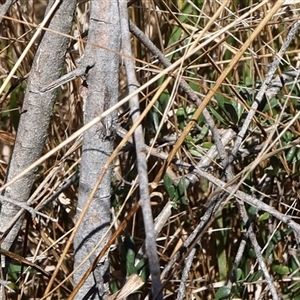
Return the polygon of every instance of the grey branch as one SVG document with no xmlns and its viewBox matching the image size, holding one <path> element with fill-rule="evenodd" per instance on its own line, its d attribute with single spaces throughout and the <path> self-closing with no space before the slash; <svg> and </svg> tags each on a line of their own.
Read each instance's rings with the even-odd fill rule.
<svg viewBox="0 0 300 300">
<path fill-rule="evenodd" d="M 177 296 L 177 300 L 181 300 L 185 299 L 188 276 L 190 269 L 192 265 L 193 259 L 196 252 L 196 248 L 193 248 L 188 255 L 186 259 L 185 264 L 182 275 L 181 280 L 179 287 Z"/>
<path fill-rule="evenodd" d="M 139 179 L 140 203 L 142 211 L 146 238 L 146 249 L 152 280 L 152 289 L 153 297 L 159 300 L 163 299 L 162 292 L 162 285 L 160 279 L 160 270 L 159 261 L 157 253 L 156 241 L 156 237 L 151 207 L 149 189 L 146 155 L 144 150 L 145 146 L 143 131 L 140 124 L 136 129 L 134 133 Z M 135 91 L 139 85 L 136 78 L 134 60 L 130 58 L 132 57 L 130 35 L 128 25 L 128 14 L 126 1 L 121 1 L 120 4 L 121 19 L 122 35 L 122 48 L 124 55 L 124 61 L 129 88 L 129 94 Z M 134 123 L 139 119 L 140 115 L 139 100 L 138 95 L 134 96 L 130 101 L 131 114 L 132 122 Z"/>
<path fill-rule="evenodd" d="M 39 44 L 32 66 L 23 103 L 23 110 L 28 111 L 24 114 L 21 113 L 16 139 L 7 174 L 7 181 L 9 181 L 37 160 L 41 155 L 47 135 L 54 104 L 56 100 L 56 93 L 48 93 L 42 97 L 38 94 L 31 92 L 56 80 L 61 74 L 69 39 L 63 35 L 54 34 L 53 32 L 59 32 L 69 34 L 71 28 L 76 2 L 66 0 L 61 2 L 51 19 L 48 28 L 53 30 L 45 32 Z M 4 201 L 1 208 L 0 215 L 0 232 L 6 231 L 7 226 L 17 215 L 18 218 L 3 240 L 1 247 L 6 250 L 10 249 L 21 227 L 24 215 L 20 214 L 21 209 L 17 205 Z M 32 187 L 36 179 L 34 169 L 19 180 L 7 187 L 5 191 L 5 196 L 10 199 L 16 199 L 20 202 L 26 203 L 30 195 Z M 6 263 L 6 259 L 2 255 L 1 260 L 3 268 Z M 52 7 L 54 0 L 48 1 L 48 7 Z M 0 287 L 0 299 L 2 299 L 3 294 Z"/>
<path fill-rule="evenodd" d="M 270 84 L 265 93 L 266 96 L 269 100 L 277 96 L 277 95 L 282 89 L 284 85 L 287 85 L 294 84 L 300 81 L 300 70 L 299 68 L 297 69 L 291 69 L 284 72 L 283 72 L 281 76 L 279 75 L 272 79 Z"/>
<path fill-rule="evenodd" d="M 45 92 L 49 92 L 59 87 L 64 84 L 69 82 L 79 77 L 83 76 L 87 76 L 89 69 L 90 69 L 94 66 L 81 66 L 76 69 L 64 75 L 58 79 L 54 81 L 50 84 L 44 88 L 41 89 L 40 92 L 45 93 Z"/>
<path fill-rule="evenodd" d="M 1 23 L 3 19 L 3 15 L 4 17 L 13 3 L 13 0 L 7 0 L 5 3 L 0 6 L 0 23 Z"/>
<path fill-rule="evenodd" d="M 0 203 L 7 202 L 19 207 L 27 211 L 31 214 L 32 218 L 35 218 L 37 214 L 43 217 L 49 218 L 48 216 L 44 214 L 39 212 L 32 207 L 23 202 L 17 201 L 4 196 L 0 195 Z"/>
<path fill-rule="evenodd" d="M 75 230 L 73 231 L 74 239 L 74 269 L 79 268 L 73 275 L 77 293 L 73 299 L 92 299 L 97 298 L 108 299 L 108 283 L 106 279 L 109 268 L 108 254 L 105 254 L 106 259 L 94 266 L 94 269 L 90 268 L 90 261 L 94 261 L 109 239 L 111 234 L 108 230 L 111 219 L 110 203 L 112 168 L 107 169 L 99 185 L 99 177 L 106 165 L 107 161 L 114 149 L 114 139 L 107 135 L 113 134 L 106 131 L 101 121 L 83 133 L 80 175 Z M 82 62 L 84 66 L 92 66 L 91 70 L 85 70 L 88 75 L 86 79 L 87 85 L 81 96 L 86 99 L 84 113 L 84 124 L 88 123 L 100 114 L 116 104 L 118 99 L 119 69 L 119 58 L 121 39 L 120 14 L 118 1 L 105 1 L 91 0 L 89 32 Z M 105 125 L 110 119 L 113 123 L 112 128 L 116 120 L 114 112 L 111 117 L 105 119 Z M 84 275 L 88 275 L 84 283 L 82 279 Z M 64 252 L 72 245 L 69 242 Z M 54 278 L 57 273 L 53 273 Z M 60 269 L 56 268 L 56 272 Z M 89 271 L 93 273 L 85 273 Z"/>
</svg>

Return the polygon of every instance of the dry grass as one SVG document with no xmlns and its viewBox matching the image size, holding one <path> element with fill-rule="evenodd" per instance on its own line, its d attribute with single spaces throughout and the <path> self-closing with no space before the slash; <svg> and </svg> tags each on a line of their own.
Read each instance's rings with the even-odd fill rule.
<svg viewBox="0 0 300 300">
<path fill-rule="evenodd" d="M 146 85 L 141 94 L 141 108 L 146 108 L 155 96 L 157 100 L 143 121 L 146 141 L 148 145 L 168 154 L 178 148 L 175 158 L 195 166 L 215 142 L 202 116 L 197 118 L 195 126 L 187 132 L 189 122 L 197 108 L 179 87 L 179 79 L 183 78 L 206 105 L 219 131 L 224 132 L 230 128 L 239 132 L 254 98 L 256 83 L 263 82 L 268 71 L 294 22 L 299 19 L 299 5 L 281 6 L 265 25 L 263 22 L 277 2 L 237 1 L 226 1 L 226 8 L 221 9 L 217 1 L 137 1 L 129 8 L 130 18 L 168 58 L 177 67 L 170 73 L 173 77 L 163 90 L 158 89 L 168 80 L 164 68 L 135 37 L 132 42 L 136 60 L 138 78 L 141 86 Z M 293 84 L 285 85 L 281 92 L 257 111 L 233 165 L 233 174 L 237 176 L 240 190 L 261 200 L 297 221 L 299 214 L 299 166 L 300 152 L 297 145 L 284 149 L 300 136 L 299 120 L 289 123 L 299 110 L 299 88 L 296 78 Z M 259 269 L 252 245 L 248 239 L 239 266 L 234 266 L 233 262 L 247 227 L 243 223 L 235 198 L 226 199 L 199 236 L 186 283 L 185 299 L 215 299 L 218 288 L 226 285 L 230 274 L 236 275 L 229 298 L 244 299 L 270 299 L 269 288 Z M 198 225 L 217 189 L 211 182 L 201 177 L 188 189 L 181 181 L 190 171 L 171 162 L 162 176 L 157 177 L 166 160 L 150 155 L 148 161 L 149 175 L 152 191 L 153 213 L 156 217 L 171 200 L 173 208 L 157 239 L 160 262 L 163 269 Z M 29 215 L 18 242 L 16 253 L 32 261 L 49 273 L 56 267 L 73 224 L 77 194 L 77 181 L 64 190 L 57 199 L 47 204 L 42 211 L 54 220 L 37 217 L 32 221 Z M 300 299 L 298 246 L 291 230 L 276 218 L 246 205 L 258 243 L 279 295 L 284 295 L 285 299 Z M 15 4 L 1 25 L 1 80 L 3 81 L 33 35 L 36 22 L 40 22 L 45 1 L 29 1 L 26 14 Z M 143 264 L 138 269 L 133 266 L 136 255 L 145 240 L 141 211 L 137 211 L 113 243 L 116 247 L 111 247 L 111 292 L 115 293 L 124 285 L 126 278 L 137 272 L 142 279 L 147 279 L 147 266 Z M 1 146 L 1 179 L 3 182 L 21 108 L 23 94 L 36 45 L 27 54 L 1 98 L 0 142 Z M 139 199 L 135 155 L 134 148 L 129 145 L 115 159 L 112 187 L 112 214 L 115 221 L 113 230 L 117 230 Z M 36 208 L 42 205 L 53 193 L 78 171 L 80 160 L 80 142 L 64 147 L 39 168 L 33 197 Z M 45 153 L 54 148 L 82 126 L 82 106 L 79 88 L 82 80 L 77 79 L 59 90 Z M 46 276 L 33 268 L 29 269 L 14 259 L 9 272 L 15 293 L 10 295 L 11 299 L 40 299 L 49 281 Z M 82 2 L 73 29 L 74 35 L 84 38 L 76 45 L 71 41 L 65 69 L 66 73 L 76 67 L 76 60 L 83 54 L 88 3 Z M 183 251 L 164 280 L 164 294 L 166 298 L 176 299 L 188 251 Z M 299 66 L 299 40 L 296 34 L 277 71 L 277 75 Z M 68 253 L 57 279 L 59 283 L 72 272 L 72 253 Z M 119 108 L 119 125 L 128 130 L 131 126 L 127 105 Z M 72 280 L 70 276 L 61 288 L 54 292 L 54 299 L 67 299 Z M 221 159 L 217 156 L 206 170 L 218 178 L 222 178 Z M 264 156 L 267 152 L 262 152 L 265 142 L 274 140 L 285 128 L 286 132 L 268 151 L 279 151 L 270 157 Z M 150 281 L 147 282 L 132 299 L 143 299 L 150 289 Z M 126 94 L 126 80 L 122 65 L 120 71 L 120 95 Z M 235 137 L 225 147 L 229 154 L 234 144 Z M 177 139 L 183 132 L 187 134 L 180 145 Z M 161 75 L 149 85 L 150 80 Z M 253 169 L 246 169 L 252 163 Z"/>
</svg>

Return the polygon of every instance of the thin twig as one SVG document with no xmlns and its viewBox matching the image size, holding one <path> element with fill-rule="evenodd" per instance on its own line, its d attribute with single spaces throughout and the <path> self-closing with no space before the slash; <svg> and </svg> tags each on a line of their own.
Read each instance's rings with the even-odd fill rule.
<svg viewBox="0 0 300 300">
<path fill-rule="evenodd" d="M 196 252 L 196 248 L 194 247 L 190 252 L 187 257 L 186 260 L 185 267 L 184 267 L 180 283 L 177 296 L 177 300 L 181 300 L 185 299 L 186 292 L 186 288 L 189 271 L 191 267 L 194 256 Z"/>
<path fill-rule="evenodd" d="M 61 185 L 55 192 L 42 203 L 36 208 L 36 211 L 38 211 L 42 210 L 45 206 L 54 201 L 58 198 L 60 194 L 64 192 L 66 190 L 79 179 L 79 172 L 77 172 L 74 174 Z"/>
<path fill-rule="evenodd" d="M 172 206 L 170 202 L 167 202 L 167 203 L 159 214 L 154 221 L 154 226 L 156 237 L 159 234 L 169 219 L 170 219 Z M 143 243 L 136 255 L 135 264 L 136 267 L 142 258 L 143 260 L 145 253 L 146 255 L 145 244 L 145 243 Z"/>
<path fill-rule="evenodd" d="M 39 212 L 25 203 L 23 202 L 18 201 L 13 199 L 11 199 L 5 196 L 1 195 L 0 196 L 0 203 L 5 201 L 6 202 L 10 203 L 21 208 L 22 208 L 27 211 L 31 214 L 32 218 L 35 218 L 37 214 L 38 215 L 39 215 L 46 218 L 47 219 L 49 219 L 50 218 L 46 215 L 40 212 Z M 53 220 L 52 218 L 51 220 Z"/>
<path fill-rule="evenodd" d="M 162 287 L 160 279 L 160 269 L 156 244 L 156 237 L 153 220 L 150 199 L 147 166 L 144 137 L 142 127 L 140 124 L 136 129 L 134 133 L 135 142 L 137 159 L 137 163 L 139 178 L 140 203 L 142 211 L 145 228 L 146 242 L 146 249 L 152 280 L 152 292 L 155 299 L 163 300 L 162 291 Z M 128 21 L 127 1 L 122 0 L 120 3 L 121 25 L 122 31 L 122 50 L 124 54 L 124 62 L 128 83 L 129 94 L 135 91 L 139 85 L 136 78 L 134 60 L 128 57 L 132 57 L 130 37 Z M 130 99 L 131 114 L 132 122 L 135 123 L 140 116 L 139 99 L 137 94 Z"/>
<path fill-rule="evenodd" d="M 261 269 L 263 272 L 266 281 L 268 285 L 273 299 L 275 300 L 279 300 L 278 294 L 275 287 L 273 280 L 269 272 L 264 259 L 262 255 L 261 248 L 258 243 L 254 232 L 252 226 L 252 224 L 250 224 L 247 233 L 253 247 L 253 249 L 256 255 L 257 260 Z M 240 214 L 242 218 L 244 224 L 247 224 L 249 221 L 248 215 L 244 204 L 243 201 L 237 201 L 238 206 Z"/>
<path fill-rule="evenodd" d="M 293 221 L 292 218 L 281 213 L 273 207 L 263 202 L 256 198 L 241 191 L 236 191 L 235 190 L 235 186 L 227 186 L 227 184 L 222 181 L 214 176 L 197 168 L 195 171 L 201 176 L 206 179 L 213 183 L 220 188 L 230 194 L 235 191 L 235 195 L 234 196 L 256 208 L 259 210 L 265 211 L 267 212 L 287 225 L 294 231 L 297 241 L 299 241 L 300 233 L 300 225 Z"/>
</svg>

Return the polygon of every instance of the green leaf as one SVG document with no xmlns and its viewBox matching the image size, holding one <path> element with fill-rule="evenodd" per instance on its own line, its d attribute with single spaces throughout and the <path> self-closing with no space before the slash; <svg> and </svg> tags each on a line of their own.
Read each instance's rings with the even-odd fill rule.
<svg viewBox="0 0 300 300">
<path fill-rule="evenodd" d="M 143 258 L 137 263 L 136 268 L 136 269 L 138 272 L 147 266 L 146 265 L 147 260 Z"/>
<path fill-rule="evenodd" d="M 224 104 L 227 103 L 228 103 L 228 99 L 222 95 L 220 94 L 215 94 L 215 98 L 217 101 L 219 106 L 223 109 L 224 109 Z"/>
<path fill-rule="evenodd" d="M 294 138 L 294 136 L 290 131 L 286 131 L 283 135 L 283 138 L 286 143 L 287 143 L 291 142 Z"/>
<path fill-rule="evenodd" d="M 159 98 L 159 110 L 162 114 L 164 112 L 169 102 L 170 96 L 169 92 L 168 90 L 164 90 L 161 94 Z"/>
<path fill-rule="evenodd" d="M 146 282 L 148 277 L 149 277 L 149 270 L 147 266 L 147 259 L 143 259 L 145 258 L 141 259 L 135 267 L 137 272 L 138 275 L 139 273 L 139 277 L 145 282 Z"/>
<path fill-rule="evenodd" d="M 10 263 L 8 267 L 8 271 L 9 275 L 13 280 L 15 283 L 18 279 L 21 271 L 21 265 L 17 265 L 12 263 Z"/>
<path fill-rule="evenodd" d="M 230 280 L 235 283 L 238 281 L 239 281 L 243 274 L 242 270 L 239 268 L 237 268 L 237 266 L 234 262 L 230 275 Z"/>
<path fill-rule="evenodd" d="M 211 112 L 217 119 L 218 120 L 222 123 L 226 125 L 229 125 L 229 122 L 220 115 L 214 108 L 210 107 L 210 110 Z"/>
<path fill-rule="evenodd" d="M 180 200 L 181 204 L 186 205 L 190 204 L 189 203 L 189 199 L 187 197 L 183 196 L 183 198 L 182 196 Z"/>
<path fill-rule="evenodd" d="M 246 102 L 251 103 L 252 101 L 252 97 L 248 90 L 245 88 L 241 88 L 239 92 L 240 95 Z"/>
<path fill-rule="evenodd" d="M 226 247 L 228 239 L 229 233 L 229 231 L 225 230 L 221 230 L 225 227 L 225 223 L 222 215 L 218 215 L 217 219 L 216 217 L 217 228 L 222 229 L 216 233 L 216 243 L 217 257 L 217 261 L 219 277 L 220 280 L 226 280 L 227 278 L 228 266 L 228 258 L 227 247 Z"/>
<path fill-rule="evenodd" d="M 228 287 L 226 286 L 222 286 L 224 287 L 219 288 L 216 293 L 215 298 L 215 300 L 217 300 L 221 299 L 226 298 L 230 295 L 231 291 L 232 290 Z"/>
<path fill-rule="evenodd" d="M 179 127 L 181 130 L 185 130 L 184 129 L 186 125 L 187 119 L 187 115 L 185 109 L 182 107 L 178 109 L 176 113 L 177 119 L 178 125 L 179 123 Z"/>
<path fill-rule="evenodd" d="M 176 43 L 177 44 L 182 34 L 182 29 L 179 25 L 178 27 L 175 25 L 170 37 L 168 43 L 169 46 Z M 181 9 L 182 14 L 180 14 L 178 15 L 178 19 L 180 23 L 184 24 L 187 18 L 187 16 L 190 12 L 192 7 L 185 2 L 185 4 Z M 167 57 L 169 58 L 167 59 L 172 60 L 173 54 L 170 56 Z"/>
<path fill-rule="evenodd" d="M 198 91 L 199 89 L 199 85 L 196 83 L 192 81 L 191 82 L 190 80 L 189 85 L 192 89 L 194 91 Z"/>
<path fill-rule="evenodd" d="M 185 195 L 186 188 L 185 183 L 185 181 L 181 179 L 178 184 L 177 187 L 177 191 L 178 199 L 175 200 L 179 201 L 181 204 L 186 205 L 187 205 L 189 201 Z"/>
<path fill-rule="evenodd" d="M 297 148 L 295 147 L 293 147 L 289 149 L 286 155 L 286 158 L 287 162 L 292 162 L 293 159 L 295 155 Z"/>
<path fill-rule="evenodd" d="M 269 219 L 270 216 L 269 213 L 266 212 L 261 215 L 259 217 L 257 221 L 260 222 L 264 221 Z"/>
<path fill-rule="evenodd" d="M 158 130 L 161 119 L 161 114 L 163 113 L 164 109 L 164 108 L 167 104 L 169 100 L 169 96 L 167 92 L 165 90 L 160 96 L 159 101 L 157 101 L 154 105 L 153 109 L 151 109 L 149 113 L 149 117 L 152 122 L 155 132 L 159 131 Z"/>
<path fill-rule="evenodd" d="M 203 154 L 202 154 L 198 151 L 195 149 L 189 149 L 189 151 L 192 155 L 193 157 L 197 157 L 202 158 L 203 156 Z"/>
<path fill-rule="evenodd" d="M 235 277 L 236 281 L 240 280 L 240 279 L 242 276 L 242 270 L 239 268 L 237 268 L 235 273 Z"/>
<path fill-rule="evenodd" d="M 116 281 L 113 280 L 109 282 L 110 290 L 112 293 L 113 294 L 119 291 L 119 288 Z"/>
<path fill-rule="evenodd" d="M 149 276 L 149 269 L 146 267 L 144 267 L 141 271 L 139 275 L 141 279 L 145 282 L 146 282 Z"/>
<path fill-rule="evenodd" d="M 279 265 L 272 265 L 272 270 L 278 274 L 281 275 L 287 275 L 291 272 L 290 271 L 289 267 L 283 265 L 277 264 Z"/>
<path fill-rule="evenodd" d="M 277 244 L 281 241 L 285 239 L 284 238 L 292 233 L 292 230 L 290 229 L 283 229 L 285 230 L 280 230 L 276 231 L 272 238 L 272 239 L 269 244 L 265 252 L 265 256 L 268 257 L 269 257 L 272 252 Z"/>
<path fill-rule="evenodd" d="M 165 174 L 163 179 L 164 183 L 164 185 L 169 196 L 172 201 L 176 196 L 176 190 L 172 180 L 168 174 Z"/>
<path fill-rule="evenodd" d="M 238 122 L 238 116 L 234 107 L 232 107 L 234 106 L 228 103 L 225 103 L 224 106 L 225 110 L 224 111 L 226 115 L 227 115 L 229 119 L 233 124 L 237 124 Z"/>
<path fill-rule="evenodd" d="M 254 86 L 253 77 L 254 76 L 247 76 L 247 74 L 244 78 L 245 86 Z M 248 69 L 252 68 L 250 66 L 245 64 L 245 68 L 246 66 L 248 70 L 246 72 L 248 75 L 250 70 Z M 244 70 L 245 72 L 245 69 Z"/>
<path fill-rule="evenodd" d="M 256 207 L 252 206 L 250 206 L 247 211 L 248 212 L 248 216 L 251 217 L 256 215 L 258 210 Z"/>
<path fill-rule="evenodd" d="M 127 276 L 129 276 L 135 273 L 136 273 L 135 262 L 135 244 L 133 238 L 129 236 L 126 236 L 124 242 L 126 257 L 126 270 Z"/>
<path fill-rule="evenodd" d="M 271 111 L 276 112 L 275 108 L 278 106 L 278 99 L 274 98 L 271 99 L 271 100 L 267 102 L 267 106 L 266 104 L 264 108 L 262 111 L 263 112 Z M 276 114 L 277 113 L 273 114 L 276 115 Z"/>
<path fill-rule="evenodd" d="M 211 142 L 203 142 L 201 145 L 202 148 L 209 149 L 213 146 L 213 143 Z"/>
<path fill-rule="evenodd" d="M 250 283 L 253 282 L 254 282 L 260 279 L 260 278 L 263 274 L 263 271 L 261 270 L 259 270 L 255 272 L 249 276 L 246 280 L 246 282 Z"/>
<path fill-rule="evenodd" d="M 295 159 L 294 157 L 293 163 L 295 163 L 299 161 L 300 161 L 300 150 L 298 149 L 297 148 L 297 153 Z"/>
<path fill-rule="evenodd" d="M 185 109 L 182 107 L 178 109 L 177 109 L 176 113 L 177 117 L 185 117 L 186 115 Z"/>
<path fill-rule="evenodd" d="M 207 135 L 209 131 L 208 127 L 204 125 L 203 125 L 201 129 L 200 135 L 197 136 L 197 140 L 199 141 L 203 140 L 206 135 L 207 137 Z"/>
</svg>

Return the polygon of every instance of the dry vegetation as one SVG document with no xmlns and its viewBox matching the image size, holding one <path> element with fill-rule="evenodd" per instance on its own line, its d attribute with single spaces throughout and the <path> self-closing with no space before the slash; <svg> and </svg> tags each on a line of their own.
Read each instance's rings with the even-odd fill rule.
<svg viewBox="0 0 300 300">
<path fill-rule="evenodd" d="M 300 299 L 300 265 L 296 233 L 286 224 L 291 220 L 297 221 L 299 217 L 299 170 L 300 150 L 298 146 L 300 133 L 299 114 L 299 85 L 296 70 L 299 66 L 299 31 L 297 31 L 286 52 L 277 56 L 292 27 L 299 18 L 299 5 L 278 5 L 279 1 L 221 1 L 224 5 L 222 9 L 218 1 L 151 1 L 130 1 L 129 18 L 175 66 L 166 73 L 164 64 L 134 36 L 132 42 L 136 63 L 136 73 L 141 86 L 140 103 L 142 110 L 149 109 L 142 122 L 149 154 L 148 169 L 153 213 L 156 218 L 164 209 L 167 213 L 156 221 L 162 224 L 157 237 L 160 264 L 165 273 L 162 278 L 165 299 L 280 299 Z M 81 139 L 63 147 L 41 165 L 37 171 L 35 188 L 32 192 L 31 204 L 49 217 L 27 218 L 19 238 L 9 272 L 13 292 L 9 293 L 10 299 L 41 299 L 51 275 L 62 253 L 72 227 L 76 206 Z M 140 257 L 144 240 L 143 218 L 137 204 L 139 199 L 135 149 L 127 136 L 128 142 L 114 160 L 114 178 L 112 184 L 112 197 L 113 235 L 110 248 L 111 268 L 111 293 L 117 293 L 130 275 L 137 274 L 146 282 L 130 299 L 144 299 L 150 290 L 147 263 Z M 17 3 L 13 5 L 1 23 L 0 55 L 2 83 L 24 50 L 42 16 L 47 1 L 29 1 L 21 6 Z M 1 95 L 0 143 L 1 147 L 1 181 L 4 182 L 8 162 L 22 107 L 22 97 L 36 48 L 35 44 L 26 55 L 16 73 Z M 82 106 L 80 94 L 81 78 L 60 87 L 44 154 L 57 146 L 82 126 Z M 255 98 L 273 63 L 281 58 L 280 64 L 273 77 L 282 75 L 284 86 L 270 98 L 264 96 L 249 124 L 232 163 L 214 152 L 209 152 L 216 143 L 216 134 L 231 136 L 226 140 L 224 153 L 230 155 Z M 65 73 L 73 70 L 83 52 L 88 28 L 88 2 L 80 1 L 74 23 L 73 34 L 75 39 L 71 41 L 65 65 Z M 67 299 L 72 287 L 72 251 L 65 258 L 55 283 L 64 282 L 62 286 L 53 292 L 53 299 Z M 118 110 L 119 126 L 116 147 L 122 139 L 121 129 L 129 130 L 132 126 L 127 107 L 126 103 Z M 125 98 L 127 89 L 124 67 L 120 66 L 120 99 Z M 202 115 L 203 107 L 195 98 L 202 100 L 214 124 L 212 129 Z M 179 84 L 183 78 L 194 92 L 194 99 L 190 98 Z M 256 205 L 249 205 L 245 194 L 259 200 Z M 296 71 L 286 80 L 284 73 L 291 70 Z M 260 203 L 268 204 L 274 211 L 261 207 Z M 229 184 L 221 188 L 217 178 Z M 205 165 L 202 160 L 207 154 L 211 158 Z M 134 284 L 129 284 L 129 291 L 134 292 Z M 275 212 L 288 215 L 287 220 Z M 170 263 L 177 252 L 178 258 Z M 203 173 L 198 173 L 198 163 Z M 271 291 L 274 287 L 278 298 Z M 24 258 L 32 262 L 30 267 Z M 261 270 L 264 262 L 265 273 Z"/>
</svg>

